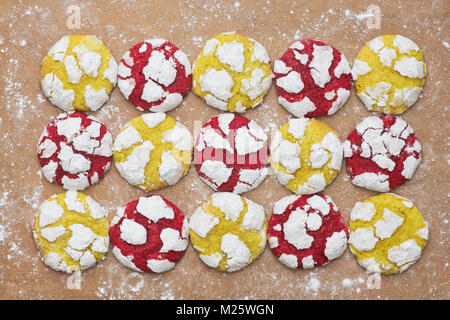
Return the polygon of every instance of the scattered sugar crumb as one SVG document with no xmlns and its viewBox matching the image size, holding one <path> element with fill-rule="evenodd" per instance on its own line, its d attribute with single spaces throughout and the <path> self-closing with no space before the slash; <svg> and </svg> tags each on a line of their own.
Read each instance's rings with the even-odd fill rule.
<svg viewBox="0 0 450 320">
<path fill-rule="evenodd" d="M 344 287 L 349 287 L 353 284 L 353 280 L 349 279 L 350 278 L 346 278 L 341 281 L 343 282 L 341 282 Z"/>
</svg>

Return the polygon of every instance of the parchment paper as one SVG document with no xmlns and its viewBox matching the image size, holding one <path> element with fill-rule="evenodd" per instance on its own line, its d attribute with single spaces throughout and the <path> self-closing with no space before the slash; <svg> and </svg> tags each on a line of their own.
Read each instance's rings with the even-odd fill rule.
<svg viewBox="0 0 450 320">
<path fill-rule="evenodd" d="M 450 295 L 448 264 L 449 242 L 448 207 L 449 181 L 449 161 L 448 88 L 450 9 L 448 1 L 322 1 L 249 1 L 173 1 L 169 0 L 135 1 L 0 1 L 0 140 L 0 298 L 7 299 L 354 299 L 448 299 Z M 423 146 L 423 160 L 412 180 L 393 191 L 412 200 L 430 224 L 430 239 L 421 259 L 404 274 L 381 277 L 381 281 L 370 277 L 358 264 L 348 249 L 339 259 L 324 267 L 311 270 L 291 270 L 279 263 L 268 248 L 254 263 L 239 272 L 223 274 L 204 265 L 190 243 L 185 255 L 173 270 L 160 275 L 136 273 L 121 265 L 110 252 L 104 261 L 95 267 L 82 272 L 78 289 L 76 279 L 50 269 L 39 260 L 31 232 L 32 217 L 40 204 L 54 194 L 65 191 L 60 187 L 49 183 L 39 173 L 39 164 L 35 153 L 37 140 L 45 125 L 61 111 L 45 98 L 39 84 L 40 64 L 50 47 L 65 34 L 93 34 L 101 38 L 109 47 L 118 62 L 129 47 L 146 38 L 164 38 L 170 40 L 185 52 L 192 63 L 206 40 L 221 32 L 234 31 L 255 39 L 266 47 L 273 63 L 296 39 L 309 38 L 322 40 L 343 52 L 351 64 L 363 43 L 381 34 L 401 34 L 414 40 L 423 50 L 427 67 L 427 79 L 423 94 L 418 103 L 401 116 L 414 128 Z M 83 191 L 109 209 L 109 220 L 115 213 L 115 208 L 146 194 L 127 184 L 113 167 L 100 183 Z M 174 186 L 154 192 L 172 200 L 188 217 L 213 191 L 200 180 L 192 166 L 187 176 Z M 343 163 L 340 174 L 325 191 L 338 205 L 346 223 L 354 203 L 376 194 L 352 185 Z M 128 120 L 141 114 L 122 96 L 117 86 L 105 106 L 93 114 L 106 124 L 114 137 Z M 351 98 L 336 115 L 319 118 L 336 129 L 343 141 L 360 120 L 371 114 L 363 105 L 352 88 Z M 246 117 L 257 121 L 268 133 L 286 122 L 290 116 L 278 103 L 274 85 L 261 106 L 244 113 Z M 193 131 L 195 120 L 203 122 L 220 111 L 208 106 L 191 92 L 182 105 L 169 113 Z M 290 193 L 270 175 L 257 189 L 244 195 L 265 207 L 267 216 L 271 214 L 273 202 Z M 74 4 L 80 9 L 81 29 L 69 29 L 67 8 Z M 381 13 L 380 29 L 370 29 L 369 5 L 378 5 Z"/>
</svg>

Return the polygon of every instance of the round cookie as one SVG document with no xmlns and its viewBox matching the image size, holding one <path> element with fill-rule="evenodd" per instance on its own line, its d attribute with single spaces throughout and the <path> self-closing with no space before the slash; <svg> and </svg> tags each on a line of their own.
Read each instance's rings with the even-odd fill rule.
<svg viewBox="0 0 450 320">
<path fill-rule="evenodd" d="M 355 256 L 359 264 L 370 272 L 387 274 L 400 273 L 406 270 L 419 259 L 429 237 L 428 225 L 417 207 L 409 200 L 391 193 L 384 193 L 356 203 L 350 214 L 350 225 L 349 246 L 351 251 Z"/>
<path fill-rule="evenodd" d="M 351 84 L 352 79 L 350 66 L 344 55 L 334 48 L 320 41 L 303 39 L 293 43 L 280 59 L 275 61 L 273 70 L 278 98 L 278 102 L 288 111 L 297 117 L 317 117 L 325 115 L 332 115 L 344 105 L 350 96 Z"/>
<path fill-rule="evenodd" d="M 109 245 L 109 238 L 108 234 L 109 224 L 104 209 L 94 200 L 89 196 L 74 190 L 69 191 L 55 195 L 41 204 L 39 211 L 35 214 L 32 227 L 33 236 L 43 262 L 54 270 L 70 273 L 91 267 L 105 258 Z"/>
<path fill-rule="evenodd" d="M 309 269 L 327 264 L 333 260 L 341 256 L 347 246 L 347 240 L 349 232 L 336 205 L 334 203 L 331 198 L 323 194 L 315 195 L 290 195 L 281 199 L 274 204 L 273 213 L 269 221 L 268 228 L 268 240 L 269 246 L 279 261 L 288 267 L 294 269 Z"/>
<path fill-rule="evenodd" d="M 192 77 L 191 70 L 191 66 L 188 57 L 172 43 L 163 39 L 151 39 L 138 43 L 126 52 L 119 63 L 118 72 L 118 86 L 124 97 L 133 103 L 139 111 L 144 111 L 165 112 L 173 109 L 181 103 L 191 88 Z"/>
<path fill-rule="evenodd" d="M 44 59 L 41 66 L 41 86 L 46 97 L 55 105 L 65 111 L 75 110 L 86 111 L 97 111 L 109 98 L 109 96 L 117 81 L 117 63 L 109 49 L 101 40 L 94 36 L 90 35 L 69 35 L 62 38 L 54 45 L 53 45 Z"/>
<path fill-rule="evenodd" d="M 265 48 L 256 41 L 235 33 L 223 33 L 207 41 L 201 51 L 193 66 L 193 91 L 204 100 L 207 104 L 220 110 L 241 113 L 258 105 L 270 88 L 273 76 L 271 72 L 270 59 Z"/>
<path fill-rule="evenodd" d="M 129 183 L 146 191 L 156 190 L 176 183 L 188 172 L 192 158 L 192 138 L 191 134 L 187 128 L 172 117 L 163 113 L 147 113 L 133 119 L 128 122 L 115 138 L 113 149 L 113 154 L 115 165 L 122 177 Z"/>
<path fill-rule="evenodd" d="M 413 177 L 415 171 L 421 161 L 421 145 L 414 133 L 414 130 L 403 119 L 389 115 L 382 116 L 372 116 L 366 118 L 356 126 L 356 129 L 351 132 L 344 144 L 344 155 L 347 169 L 351 177 L 353 184 L 375 191 L 386 192 L 397 187 Z"/>
<path fill-rule="evenodd" d="M 268 153 L 267 136 L 264 131 L 257 123 L 242 116 L 230 113 L 225 113 L 211 117 L 200 130 L 195 140 L 194 155 L 194 161 L 195 167 L 200 178 L 209 186 L 216 191 L 243 193 L 258 187 L 268 174 L 268 169 L 266 166 L 268 162 Z"/>
<path fill-rule="evenodd" d="M 224 271 L 231 272 L 239 270 L 245 267 L 253 261 L 263 252 L 266 245 L 267 235 L 267 221 L 263 207 L 248 199 L 233 193 L 225 192 L 215 192 L 189 217 L 190 238 L 193 245 L 197 251 L 201 260 L 207 265 L 220 271 Z"/>
<path fill-rule="evenodd" d="M 411 40 L 401 35 L 383 35 L 375 38 L 365 44 L 357 55 L 353 65 L 352 71 L 355 88 L 357 94 L 368 110 L 382 112 L 388 114 L 401 114 L 413 105 L 419 98 L 424 86 L 426 73 L 426 67 L 424 61 L 423 54 L 419 47 Z"/>
<path fill-rule="evenodd" d="M 117 214 L 111 222 L 109 233 L 113 247 L 112 251 L 115 257 L 125 266 L 139 272 L 145 272 L 160 273 L 172 269 L 185 252 L 187 247 L 189 234 L 187 220 L 183 213 L 172 203 L 163 197 L 156 195 L 150 195 L 130 202 L 124 207 L 118 209 Z"/>
<path fill-rule="evenodd" d="M 331 183 L 340 170 L 343 155 L 341 142 L 335 130 L 323 122 L 316 119 L 300 118 L 295 118 L 290 120 L 277 131 L 275 133 L 270 146 L 271 157 L 270 161 L 276 177 L 279 182 L 291 191 L 297 194 L 312 194 L 322 191 L 327 185 Z"/>
<path fill-rule="evenodd" d="M 41 167 L 41 172 L 48 181 L 62 186 L 66 189 L 82 190 L 102 179 L 111 166 L 112 148 L 112 137 L 103 123 L 93 117 L 77 111 L 70 111 L 72 112 L 59 114 L 54 120 L 49 123 L 43 131 L 39 139 L 37 147 L 37 153 Z"/>
</svg>

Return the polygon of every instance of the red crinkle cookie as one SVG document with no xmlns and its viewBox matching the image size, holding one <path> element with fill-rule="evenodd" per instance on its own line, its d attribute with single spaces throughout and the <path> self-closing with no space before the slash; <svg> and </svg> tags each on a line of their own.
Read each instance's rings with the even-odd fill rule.
<svg viewBox="0 0 450 320">
<path fill-rule="evenodd" d="M 204 182 L 216 191 L 240 193 L 246 192 L 257 187 L 266 177 L 268 173 L 267 162 L 268 164 L 268 155 L 267 136 L 264 131 L 257 123 L 242 116 L 230 113 L 224 113 L 209 119 L 201 129 L 197 135 L 195 140 L 194 155 L 194 164 L 198 174 Z"/>
<path fill-rule="evenodd" d="M 192 79 L 191 66 L 188 57 L 172 43 L 163 39 L 150 39 L 139 43 L 134 46 L 125 53 L 119 64 L 118 71 L 118 86 L 125 98 L 132 102 L 140 111 L 166 112 L 178 106 L 186 96 L 191 87 Z"/>
<path fill-rule="evenodd" d="M 414 133 L 414 129 L 405 122 L 402 118 L 389 115 L 382 116 L 373 116 L 367 117 L 361 122 L 356 127 L 349 135 L 347 139 L 344 143 L 344 155 L 347 169 L 354 184 L 371 190 L 382 192 L 387 192 L 401 185 L 411 178 L 421 161 L 421 153 L 422 147 Z"/>
<path fill-rule="evenodd" d="M 308 269 L 324 265 L 341 256 L 347 246 L 347 241 L 349 232 L 348 228 L 345 224 L 337 207 L 329 197 L 322 194 L 316 194 L 314 195 L 290 195 L 281 199 L 274 204 L 273 213 L 269 221 L 268 228 L 268 242 L 272 251 L 279 260 L 285 265 L 293 269 Z"/>
<path fill-rule="evenodd" d="M 68 113 L 62 113 L 46 126 L 39 139 L 37 147 L 37 153 L 41 167 L 41 171 L 46 179 L 51 182 L 62 186 L 66 189 L 82 190 L 102 179 L 111 166 L 112 146 L 112 137 L 104 125 L 96 118 L 77 111 L 73 111 Z"/>
<path fill-rule="evenodd" d="M 151 195 L 129 202 L 126 206 L 119 209 L 116 215 L 111 222 L 109 233 L 113 248 L 112 252 L 117 259 L 127 267 L 139 272 L 145 272 L 160 273 L 172 269 L 185 253 L 188 243 L 189 232 L 187 219 L 181 211 L 172 203 L 168 200 L 158 195 Z"/>
<path fill-rule="evenodd" d="M 316 117 L 333 114 L 343 106 L 348 99 L 350 94 L 352 77 L 350 67 L 348 62 L 344 55 L 334 48 L 320 41 L 303 39 L 293 43 L 280 59 L 275 61 L 273 70 L 278 98 L 278 102 L 291 113 L 298 117 Z"/>
</svg>

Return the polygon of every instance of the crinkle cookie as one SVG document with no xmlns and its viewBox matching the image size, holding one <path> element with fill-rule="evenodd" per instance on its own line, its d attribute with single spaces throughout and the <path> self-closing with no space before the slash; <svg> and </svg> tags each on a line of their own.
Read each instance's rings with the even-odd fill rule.
<svg viewBox="0 0 450 320">
<path fill-rule="evenodd" d="M 133 119 L 128 122 L 115 138 L 113 149 L 113 154 L 115 165 L 122 177 L 129 183 L 146 191 L 156 190 L 176 183 L 188 172 L 192 158 L 192 136 L 188 129 L 172 117 L 163 113 L 147 113 Z"/>
<path fill-rule="evenodd" d="M 218 270 L 223 271 L 231 272 L 239 270 L 245 267 L 253 261 L 263 252 L 266 245 L 267 235 L 267 221 L 263 207 L 248 199 L 233 193 L 225 192 L 215 192 L 189 217 L 189 223 L 191 242 L 198 253 L 201 260 L 207 265 Z"/>
<path fill-rule="evenodd" d="M 273 71 L 275 78 L 275 83 L 278 95 L 278 102 L 289 112 L 298 117 L 317 117 L 325 115 L 332 115 L 342 107 L 348 99 L 350 95 L 352 75 L 350 67 L 348 62 L 344 55 L 334 48 L 320 41 L 303 39 L 293 43 L 280 59 L 275 61 Z"/>
<path fill-rule="evenodd" d="M 70 273 L 92 267 L 98 262 L 104 259 L 109 247 L 109 238 L 108 234 L 109 224 L 104 209 L 94 200 L 89 196 L 74 190 L 69 191 L 55 195 L 41 204 L 39 211 L 35 214 L 32 229 L 35 242 L 42 260 L 45 264 L 55 270 Z"/>
<path fill-rule="evenodd" d="M 368 110 L 382 112 L 388 114 L 401 114 L 413 105 L 418 99 L 424 86 L 426 73 L 426 67 L 424 61 L 423 54 L 419 47 L 412 40 L 400 35 L 383 35 L 375 38 L 364 45 L 358 54 L 354 62 L 352 70 L 354 83 L 357 94 Z"/>
<path fill-rule="evenodd" d="M 271 72 L 270 59 L 265 48 L 256 41 L 235 33 L 223 33 L 207 41 L 201 51 L 193 66 L 193 91 L 204 100 L 207 104 L 220 110 L 241 113 L 258 105 L 270 88 L 273 76 Z"/>
<path fill-rule="evenodd" d="M 343 220 L 339 210 L 330 197 L 320 194 L 315 195 L 290 195 L 281 199 L 274 204 L 273 213 L 269 221 L 268 228 L 268 240 L 269 246 L 279 261 L 288 267 L 294 269 L 309 269 L 327 264 L 333 260 L 341 256 L 347 246 L 347 240 L 349 231 Z"/>
<path fill-rule="evenodd" d="M 66 189 L 82 190 L 102 179 L 111 166 L 112 154 L 112 137 L 104 125 L 93 116 L 89 116 L 77 111 L 70 111 L 72 112 L 59 114 L 54 120 L 49 123 L 43 131 L 39 139 L 37 147 L 37 153 L 41 167 L 42 174 L 48 181 L 62 186 Z"/>
<path fill-rule="evenodd" d="M 97 111 L 109 98 L 109 96 L 117 81 L 117 63 L 109 49 L 101 40 L 94 36 L 90 35 L 69 35 L 62 38 L 54 45 L 53 45 L 44 59 L 41 66 L 41 86 L 46 97 L 55 105 L 65 111 L 75 110 L 86 111 Z"/>
<path fill-rule="evenodd" d="M 403 119 L 389 115 L 382 116 L 372 116 L 366 118 L 356 126 L 356 129 L 351 132 L 344 144 L 344 155 L 347 169 L 351 177 L 353 184 L 375 191 L 386 192 L 397 187 L 413 177 L 416 169 L 421 161 L 421 145 L 414 133 L 414 130 Z"/>
<path fill-rule="evenodd" d="M 316 119 L 300 118 L 295 118 L 290 120 L 285 124 L 275 133 L 271 143 L 270 150 L 271 157 L 270 161 L 276 177 L 279 182 L 291 191 L 297 194 L 312 194 L 322 191 L 327 185 L 331 183 L 340 170 L 343 156 L 342 148 L 342 144 L 335 130 L 323 122 Z"/>
<path fill-rule="evenodd" d="M 400 273 L 406 270 L 419 259 L 429 238 L 429 231 L 427 223 L 418 209 L 410 200 L 391 193 L 384 193 L 356 203 L 350 214 L 350 225 L 349 246 L 351 251 L 355 256 L 359 264 L 370 272 L 387 274 Z"/>
<path fill-rule="evenodd" d="M 215 191 L 225 191 L 237 193 L 243 193 L 258 187 L 261 182 L 265 179 L 268 173 L 267 162 L 268 164 L 268 153 L 267 136 L 264 131 L 257 123 L 242 116 L 230 113 L 225 113 L 211 117 L 200 130 L 195 140 L 194 155 L 194 161 L 195 167 L 201 179 Z"/>
<path fill-rule="evenodd" d="M 138 43 L 126 52 L 119 63 L 118 72 L 118 86 L 124 97 L 133 103 L 139 111 L 165 112 L 173 109 L 181 103 L 188 93 L 191 88 L 192 76 L 190 63 L 188 57 L 172 43 L 163 39 L 151 39 Z"/>
<path fill-rule="evenodd" d="M 185 253 L 188 243 L 189 233 L 187 219 L 181 211 L 172 203 L 163 197 L 156 195 L 150 195 L 130 202 L 124 207 L 118 209 L 117 214 L 111 222 L 109 233 L 113 247 L 112 251 L 115 257 L 125 266 L 139 272 L 144 272 L 161 273 L 172 269 Z"/>
</svg>

